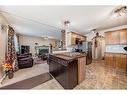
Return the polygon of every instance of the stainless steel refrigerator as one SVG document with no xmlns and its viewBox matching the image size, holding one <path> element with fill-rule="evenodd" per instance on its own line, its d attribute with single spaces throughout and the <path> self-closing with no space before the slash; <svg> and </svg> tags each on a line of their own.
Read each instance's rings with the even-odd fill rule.
<svg viewBox="0 0 127 95">
<path fill-rule="evenodd" d="M 87 65 L 92 63 L 92 42 L 83 42 L 82 45 L 82 52 L 85 52 L 87 56 L 86 59 L 86 63 Z"/>
</svg>

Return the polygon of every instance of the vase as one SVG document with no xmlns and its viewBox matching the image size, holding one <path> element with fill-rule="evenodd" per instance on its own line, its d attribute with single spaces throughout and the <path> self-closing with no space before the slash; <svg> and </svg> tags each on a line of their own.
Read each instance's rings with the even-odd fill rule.
<svg viewBox="0 0 127 95">
<path fill-rule="evenodd" d="M 8 74 L 8 78 L 11 79 L 12 79 L 14 75 L 12 70 L 9 70 L 7 76 Z"/>
</svg>

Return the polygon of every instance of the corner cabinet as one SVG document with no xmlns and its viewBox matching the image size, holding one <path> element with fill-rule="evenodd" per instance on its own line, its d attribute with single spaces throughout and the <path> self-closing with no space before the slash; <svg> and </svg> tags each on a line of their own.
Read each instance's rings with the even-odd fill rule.
<svg viewBox="0 0 127 95">
<path fill-rule="evenodd" d="M 108 66 L 112 67 L 117 70 L 121 70 L 122 71 L 127 72 L 127 54 L 117 53 L 107 53 L 106 51 L 105 56 L 105 65 Z"/>
<path fill-rule="evenodd" d="M 105 32 L 105 44 L 109 45 L 107 44 L 111 45 L 110 44 L 116 45 L 121 44 L 127 44 L 127 29 L 120 29 L 122 30 L 111 31 Z"/>
</svg>

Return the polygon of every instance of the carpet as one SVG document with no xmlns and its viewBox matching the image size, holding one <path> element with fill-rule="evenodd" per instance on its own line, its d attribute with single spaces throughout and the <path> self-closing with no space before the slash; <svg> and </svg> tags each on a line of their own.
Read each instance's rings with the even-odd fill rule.
<svg viewBox="0 0 127 95">
<path fill-rule="evenodd" d="M 52 79 L 53 79 L 49 73 L 45 73 L 37 76 L 35 76 L 31 78 L 20 81 L 13 84 L 8 85 L 0 88 L 1 89 L 5 90 L 4 89 L 6 90 L 11 89 L 30 89 L 39 85 Z"/>
</svg>

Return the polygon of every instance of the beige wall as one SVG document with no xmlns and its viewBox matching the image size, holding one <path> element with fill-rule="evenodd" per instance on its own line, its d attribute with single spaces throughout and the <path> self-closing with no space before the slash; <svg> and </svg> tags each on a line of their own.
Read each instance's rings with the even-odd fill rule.
<svg viewBox="0 0 127 95">
<path fill-rule="evenodd" d="M 1 25 L 8 25 L 9 24 L 7 20 L 6 20 L 2 14 L 0 14 L 0 79 L 2 75 L 1 71 L 2 71 L 1 65 L 2 67 L 2 62 L 4 61 L 6 48 L 6 35 L 7 31 L 2 29 L 1 30 Z"/>
<path fill-rule="evenodd" d="M 44 45 L 49 46 L 50 42 L 54 47 L 55 45 L 55 40 L 51 39 L 44 39 L 41 37 L 36 37 L 28 36 L 20 35 L 19 37 L 19 41 L 20 45 L 29 45 L 30 47 L 30 52 L 33 54 L 35 54 L 35 43 L 38 43 L 40 47 L 41 46 Z"/>
</svg>

